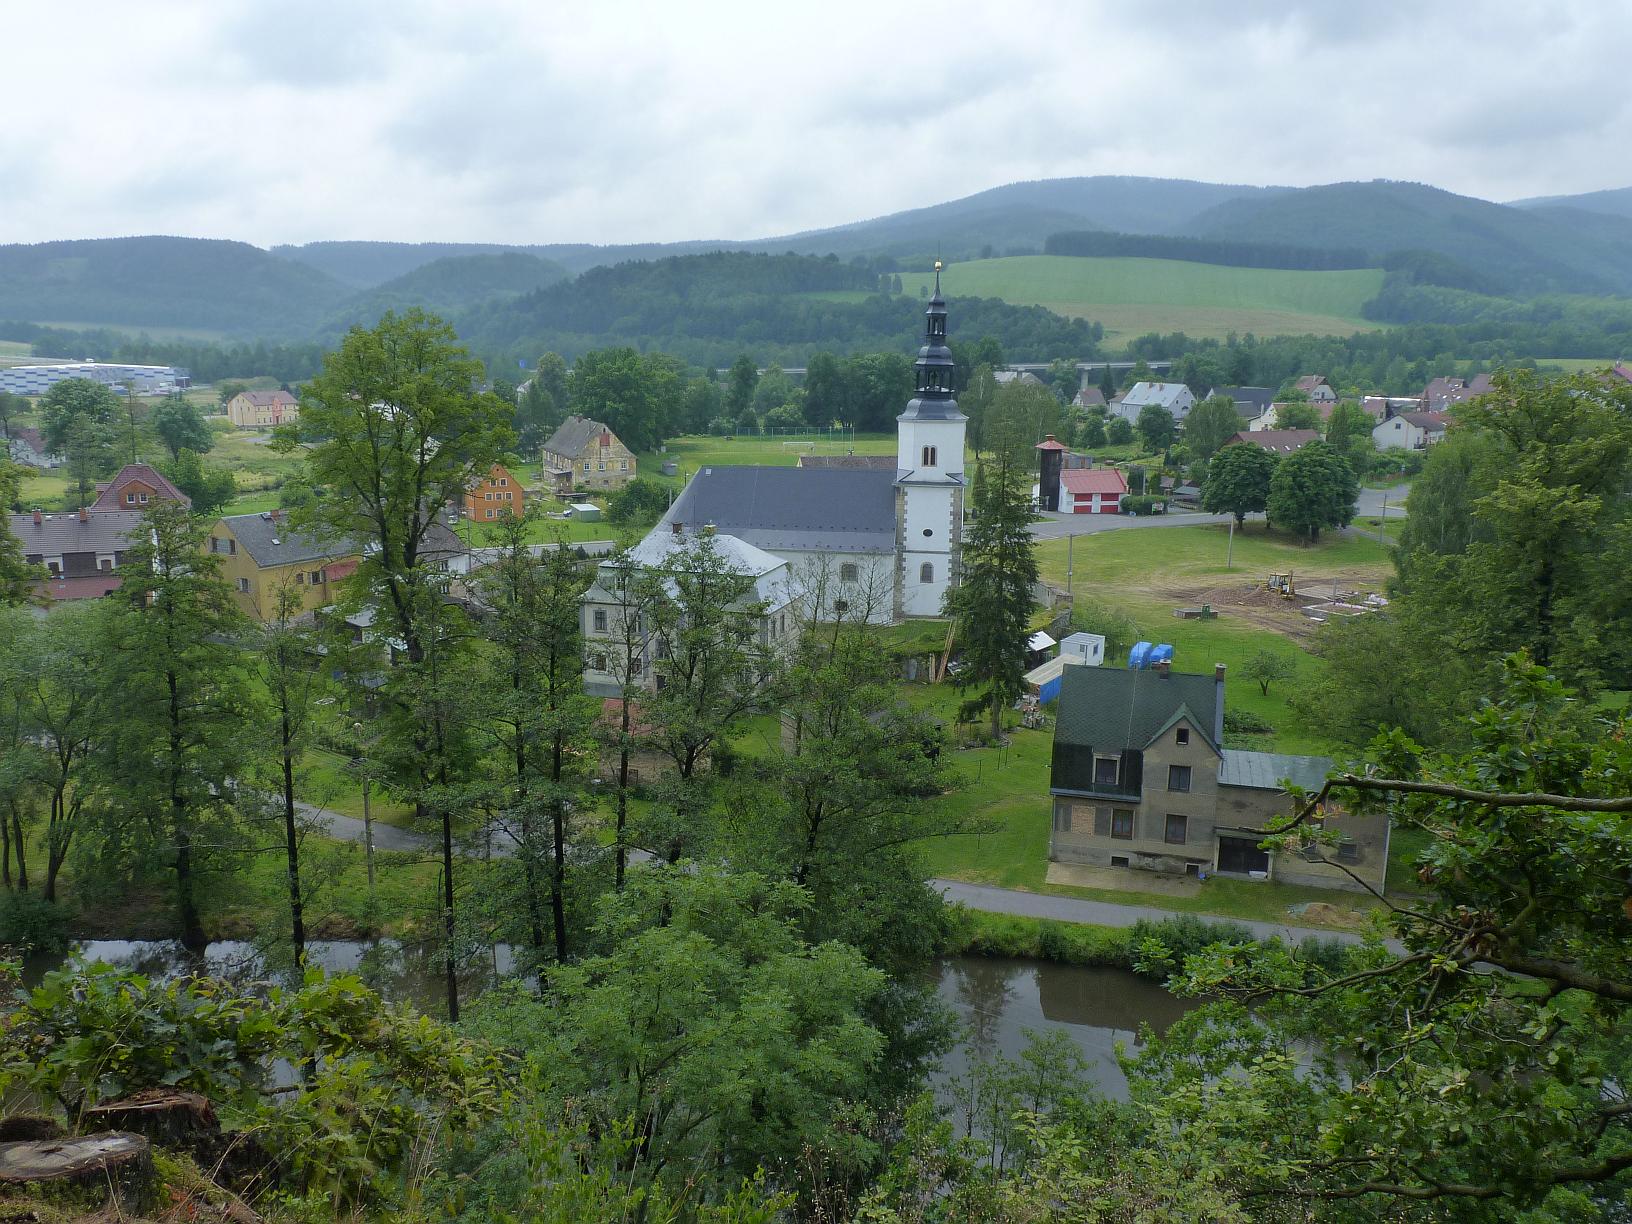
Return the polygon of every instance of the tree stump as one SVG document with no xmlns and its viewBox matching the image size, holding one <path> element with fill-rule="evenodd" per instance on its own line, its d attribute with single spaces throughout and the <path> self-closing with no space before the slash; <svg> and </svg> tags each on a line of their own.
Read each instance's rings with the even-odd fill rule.
<svg viewBox="0 0 1632 1224">
<path fill-rule="evenodd" d="M 54 1139 L 64 1134 L 63 1128 L 55 1119 L 41 1115 L 27 1114 L 15 1114 L 0 1120 L 0 1143 L 28 1140 Z"/>
<path fill-rule="evenodd" d="M 102 1207 L 111 1203 L 128 1212 L 143 1213 L 158 1201 L 158 1185 L 149 1142 L 138 1134 L 110 1132 L 86 1136 L 0 1144 L 0 1189 L 15 1188 L 36 1191 L 49 1201 L 88 1207 Z"/>
<path fill-rule="evenodd" d="M 156 1146 L 192 1150 L 213 1141 L 219 1133 L 219 1125 L 211 1102 L 201 1094 L 165 1088 L 150 1088 L 113 1102 L 104 1103 L 84 1111 L 83 1120 L 86 1129 L 131 1132 L 143 1136 Z"/>
</svg>

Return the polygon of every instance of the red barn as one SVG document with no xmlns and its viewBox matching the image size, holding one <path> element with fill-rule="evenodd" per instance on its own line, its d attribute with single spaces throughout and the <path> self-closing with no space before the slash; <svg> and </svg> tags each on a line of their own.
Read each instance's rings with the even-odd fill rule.
<svg viewBox="0 0 1632 1224">
<path fill-rule="evenodd" d="M 1060 511 L 1066 513 L 1119 513 L 1121 498 L 1129 492 L 1126 480 L 1119 468 L 1066 469 L 1060 473 Z"/>
</svg>

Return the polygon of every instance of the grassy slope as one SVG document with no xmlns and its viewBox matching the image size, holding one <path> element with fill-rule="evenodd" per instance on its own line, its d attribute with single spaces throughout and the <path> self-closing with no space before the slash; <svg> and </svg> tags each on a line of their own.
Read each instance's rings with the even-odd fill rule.
<svg viewBox="0 0 1632 1224">
<path fill-rule="evenodd" d="M 1229 267 L 1171 260 L 1056 256 L 1019 256 L 955 264 L 945 273 L 944 289 L 953 294 L 993 297 L 1018 305 L 1032 304 L 1103 323 L 1111 345 L 1150 331 L 1182 331 L 1194 336 L 1223 336 L 1230 331 L 1262 335 L 1307 333 L 1345 335 L 1372 326 L 1360 317 L 1360 306 L 1380 290 L 1383 272 L 1377 269 L 1313 272 Z M 912 295 L 931 278 L 927 273 L 902 273 L 903 289 Z"/>
</svg>

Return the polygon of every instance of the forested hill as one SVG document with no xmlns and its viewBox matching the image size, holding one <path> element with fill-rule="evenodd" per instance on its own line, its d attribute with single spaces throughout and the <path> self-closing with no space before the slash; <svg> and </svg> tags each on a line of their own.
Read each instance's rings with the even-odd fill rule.
<svg viewBox="0 0 1632 1224">
<path fill-rule="evenodd" d="M 357 323 L 371 327 L 384 312 L 418 306 L 446 316 L 485 301 L 531 291 L 568 278 L 568 272 L 558 264 L 513 250 L 490 253 L 445 257 L 420 267 L 348 300 L 325 324 L 325 331 L 338 331 Z"/>
<path fill-rule="evenodd" d="M 280 334 L 303 329 L 338 305 L 350 290 L 325 274 L 241 242 L 155 236 L 0 246 L 0 319 L 116 324 L 133 327 L 188 328 Z"/>
<path fill-rule="evenodd" d="M 1632 220 L 1551 209 L 1521 209 L 1457 195 L 1420 184 L 1378 181 L 1313 187 L 1260 199 L 1236 199 L 1221 204 L 1196 217 L 1190 231 L 1197 236 L 1243 242 L 1326 248 L 1360 248 L 1378 257 L 1405 250 L 1434 252 L 1464 265 L 1486 282 L 1506 292 L 1632 293 Z"/>
<path fill-rule="evenodd" d="M 671 352 L 696 365 L 724 366 L 745 350 L 764 360 L 801 361 L 812 352 L 911 351 L 921 342 L 924 304 L 919 298 L 878 292 L 880 277 L 867 267 L 804 256 L 722 252 L 592 269 L 579 277 L 513 299 L 477 307 L 456 320 L 462 336 L 497 369 L 552 349 L 570 358 L 589 349 L 625 344 Z M 1091 324 L 1062 317 L 1039 307 L 1020 307 L 989 299 L 953 299 L 951 308 L 958 335 L 971 338 L 992 334 L 1013 360 L 1045 360 L 1062 355 L 1086 357 L 1094 354 L 1099 334 Z"/>
</svg>

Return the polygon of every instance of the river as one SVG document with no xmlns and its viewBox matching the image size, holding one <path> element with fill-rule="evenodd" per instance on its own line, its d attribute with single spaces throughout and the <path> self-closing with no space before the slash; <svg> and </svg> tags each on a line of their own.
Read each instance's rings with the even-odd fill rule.
<svg viewBox="0 0 1632 1224">
<path fill-rule="evenodd" d="M 1133 1046 L 1139 1027 L 1146 1023 L 1160 1033 L 1194 1005 L 1127 971 L 1006 958 L 947 957 L 933 966 L 938 995 L 963 1021 L 963 1036 L 945 1059 L 935 1084 L 944 1096 L 948 1085 L 966 1075 L 972 1064 L 999 1055 L 1015 1060 L 1026 1047 L 1029 1033 L 1064 1032 L 1082 1052 L 1089 1078 L 1102 1094 L 1123 1098 L 1127 1085 L 1113 1054 L 1118 1040 Z M 443 983 L 440 961 L 429 951 L 382 941 L 313 941 L 307 949 L 311 963 L 331 972 L 355 972 L 388 999 L 409 1002 L 435 1015 L 441 1010 Z M 242 981 L 269 976 L 268 967 L 250 942 L 212 942 L 201 956 L 188 953 L 175 941 L 92 941 L 79 945 L 79 955 L 133 970 L 157 980 L 200 971 Z M 501 945 L 484 961 L 462 973 L 464 992 L 473 994 L 513 967 L 510 949 Z M 35 981 L 63 959 L 35 960 L 26 965 L 25 981 Z"/>
</svg>

